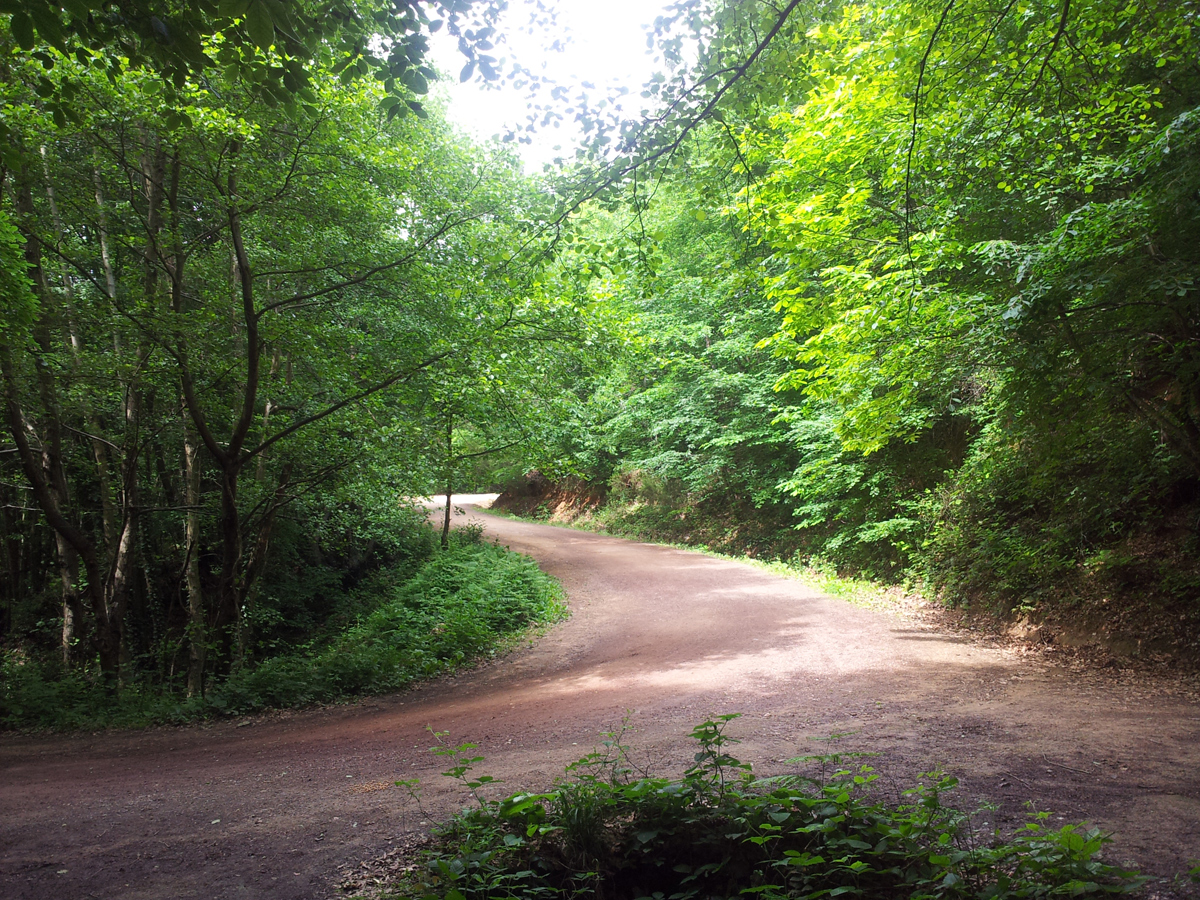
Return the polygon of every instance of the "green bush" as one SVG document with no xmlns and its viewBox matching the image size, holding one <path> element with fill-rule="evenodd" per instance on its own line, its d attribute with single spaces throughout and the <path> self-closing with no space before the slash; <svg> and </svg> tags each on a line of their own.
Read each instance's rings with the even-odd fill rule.
<svg viewBox="0 0 1200 900">
<path fill-rule="evenodd" d="M 29 658 L 18 652 L 4 651 L 0 656 L 0 728 L 50 728 L 67 730 L 100 727 L 141 727 L 154 723 L 179 723 L 206 716 L 210 710 L 203 698 L 186 699 L 148 683 L 130 682 L 116 695 L 104 689 L 95 671 L 63 671 L 60 665 L 37 658 Z"/>
<path fill-rule="evenodd" d="M 566 615 L 561 588 L 530 559 L 481 541 L 478 530 L 455 534 L 450 550 L 434 555 L 410 577 L 376 578 L 374 584 L 387 595 L 373 602 L 372 611 L 321 646 L 297 649 L 265 660 L 210 688 L 203 698 L 184 699 L 167 688 L 135 682 L 124 685 L 116 695 L 107 694 L 97 680 L 80 671 L 64 673 L 48 662 L 9 651 L 0 656 L 0 725 L 9 728 L 137 727 L 157 722 L 181 722 L 212 715 L 245 713 L 264 708 L 297 707 L 361 695 L 392 691 L 496 652 L 531 626 L 554 621 Z"/>
<path fill-rule="evenodd" d="M 258 660 L 276 656 L 306 642 L 328 640 L 376 608 L 390 593 L 392 583 L 411 576 L 433 554 L 437 540 L 426 521 L 426 510 L 397 504 L 393 497 L 372 497 L 369 486 L 359 481 L 352 486 L 357 489 L 314 498 L 277 523 L 271 544 L 271 561 L 254 589 L 246 611 L 248 653 Z"/>
<path fill-rule="evenodd" d="M 211 702 L 223 711 L 240 712 L 265 707 L 300 706 L 364 693 L 395 690 L 496 651 L 507 638 L 531 626 L 560 619 L 565 611 L 561 589 L 530 559 L 468 536 L 458 536 L 448 551 L 434 556 L 410 579 L 395 587 L 390 598 L 357 624 L 345 630 L 330 646 L 316 653 L 280 656 L 266 661 L 252 671 L 236 676 L 212 694 Z"/>
<path fill-rule="evenodd" d="M 1073 601 L 1095 594 L 1146 601 L 1150 596 L 1187 603 L 1200 595 L 1192 581 L 1195 537 L 1171 522 L 1172 517 L 1191 517 L 1177 461 L 1149 428 L 1135 428 L 1118 414 L 1071 416 L 1064 410 L 1054 430 L 1014 418 L 991 421 L 964 464 L 947 483 L 928 494 L 922 512 L 928 534 L 919 559 L 926 580 L 950 603 L 976 602 L 999 611 Z M 1163 532 L 1143 551 L 1128 543 Z"/>
<path fill-rule="evenodd" d="M 700 748 L 683 778 L 669 779 L 634 770 L 618 738 L 567 769 L 573 776 L 545 794 L 515 793 L 498 802 L 480 799 L 479 792 L 491 779 L 471 777 L 473 744 L 438 750 L 454 763 L 445 774 L 460 779 L 479 803 L 444 826 L 436 843 L 389 896 L 443 900 L 483 900 L 591 896 L 606 898 L 722 898 L 755 895 L 771 898 L 1023 898 L 1121 893 L 1137 888 L 1145 880 L 1098 860 L 1098 853 L 1108 839 L 1097 830 L 1071 825 L 1053 831 L 1044 825 L 1048 814 L 1037 815 L 1009 840 L 974 832 L 970 816 L 942 804 L 941 795 L 956 782 L 942 775 L 905 793 L 899 804 L 884 803 L 871 790 L 878 776 L 869 767 L 838 769 L 828 776 L 789 776 L 758 779 L 728 751 L 727 725 L 732 715 L 701 723 L 692 733 Z M 839 765 L 837 755 L 810 759 Z"/>
</svg>

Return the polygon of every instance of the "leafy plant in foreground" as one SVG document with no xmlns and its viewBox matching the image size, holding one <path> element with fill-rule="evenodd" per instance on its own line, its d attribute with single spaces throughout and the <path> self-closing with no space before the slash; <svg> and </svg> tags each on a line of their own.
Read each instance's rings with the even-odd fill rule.
<svg viewBox="0 0 1200 900">
<path fill-rule="evenodd" d="M 435 845 L 390 896 L 440 900 L 582 896 L 681 900 L 756 895 L 772 898 L 869 897 L 944 898 L 1027 898 L 1122 893 L 1137 888 L 1144 880 L 1097 858 L 1108 838 L 1098 830 L 1072 824 L 1053 831 L 1044 824 L 1048 814 L 1038 814 L 1007 842 L 994 833 L 986 840 L 972 829 L 970 815 L 942 804 L 941 795 L 955 786 L 956 780 L 940 774 L 906 792 L 896 805 L 879 800 L 872 787 L 878 776 L 870 767 L 843 768 L 837 754 L 794 760 L 838 767 L 829 776 L 799 774 L 756 779 L 749 766 L 730 754 L 727 727 L 734 715 L 705 720 L 691 732 L 699 747 L 692 764 L 678 779 L 655 776 L 633 765 L 619 735 L 610 735 L 601 748 L 568 768 L 568 777 L 547 793 L 517 792 L 497 801 L 484 799 L 478 791 L 492 780 L 472 775 L 475 745 L 435 748 L 455 763 L 445 774 L 464 782 L 477 804 L 444 826 Z"/>
</svg>

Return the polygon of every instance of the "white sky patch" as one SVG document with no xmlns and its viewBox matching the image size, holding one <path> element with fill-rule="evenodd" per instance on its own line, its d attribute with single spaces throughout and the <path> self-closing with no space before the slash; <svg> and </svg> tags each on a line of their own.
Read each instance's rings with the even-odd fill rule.
<svg viewBox="0 0 1200 900">
<path fill-rule="evenodd" d="M 584 81 L 596 86 L 587 92 L 594 102 L 609 86 L 625 86 L 629 92 L 621 101 L 627 115 L 636 115 L 647 103 L 639 94 L 656 67 L 646 45 L 646 27 L 663 11 L 658 0 L 558 0 L 558 29 L 553 33 L 524 31 L 532 6 L 527 0 L 510 0 L 510 7 L 499 29 L 507 39 L 492 52 L 495 57 L 515 60 L 533 72 L 544 74 L 558 83 L 576 88 Z M 458 53 L 455 41 L 439 32 L 432 43 L 433 64 L 447 72 L 448 78 L 433 88 L 447 97 L 449 119 L 476 137 L 487 140 L 511 127 L 524 127 L 528 111 L 525 91 L 507 87 L 488 89 L 474 82 L 458 83 L 458 76 L 466 60 Z M 556 157 L 572 158 L 581 133 L 570 119 L 559 128 L 547 127 L 532 135 L 533 143 L 517 145 L 527 170 L 535 171 Z M 562 52 L 547 49 L 557 39 L 565 44 Z"/>
</svg>

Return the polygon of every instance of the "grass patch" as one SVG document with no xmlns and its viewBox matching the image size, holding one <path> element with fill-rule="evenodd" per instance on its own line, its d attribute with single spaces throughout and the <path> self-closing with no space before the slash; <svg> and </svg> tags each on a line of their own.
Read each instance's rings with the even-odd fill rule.
<svg viewBox="0 0 1200 900">
<path fill-rule="evenodd" d="M 1081 824 L 1049 829 L 1046 814 L 1035 815 L 1011 838 L 973 826 L 974 818 L 941 802 L 955 779 L 935 774 L 891 803 L 879 798 L 871 767 L 843 768 L 840 754 L 803 758 L 809 773 L 758 779 L 729 750 L 734 741 L 724 732 L 733 715 L 702 722 L 691 734 L 699 746 L 692 766 L 679 778 L 665 778 L 637 769 L 617 735 L 567 770 L 567 777 L 546 793 L 519 792 L 494 802 L 479 795 L 491 779 L 472 775 L 474 744 L 436 749 L 452 763 L 446 774 L 461 781 L 476 803 L 439 830 L 436 841 L 384 897 L 429 900 L 525 900 L 558 897 L 682 899 L 755 896 L 807 900 L 822 898 L 930 898 L 995 900 L 1122 893 L 1138 888 L 1146 880 L 1099 859 L 1108 837 Z"/>
<path fill-rule="evenodd" d="M 217 715 L 244 714 L 268 708 L 298 707 L 399 690 L 419 681 L 504 651 L 534 627 L 559 620 L 567 615 L 562 588 L 530 559 L 467 534 L 457 537 L 450 550 L 434 555 L 412 577 L 393 584 L 375 609 L 319 647 L 303 647 L 268 659 L 209 688 L 204 697 L 187 699 L 171 690 L 131 684 L 112 697 L 84 673 L 56 673 L 52 667 L 9 651 L 0 660 L 0 722 L 4 727 L 70 729 L 106 727 L 139 727 L 160 723 L 180 723 Z"/>
<path fill-rule="evenodd" d="M 833 564 L 817 557 L 804 561 L 797 559 L 789 561 L 770 561 L 744 557 L 733 557 L 739 561 L 747 563 L 781 576 L 799 580 L 823 594 L 837 598 L 856 606 L 878 612 L 893 614 L 912 606 L 914 600 L 921 600 L 920 595 L 910 589 L 895 585 L 888 585 L 862 578 L 840 575 Z"/>
</svg>

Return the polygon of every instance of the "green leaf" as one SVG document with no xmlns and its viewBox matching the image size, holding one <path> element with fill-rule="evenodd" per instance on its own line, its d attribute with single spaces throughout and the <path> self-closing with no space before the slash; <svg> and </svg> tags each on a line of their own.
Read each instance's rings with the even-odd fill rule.
<svg viewBox="0 0 1200 900">
<path fill-rule="evenodd" d="M 174 42 L 175 46 L 186 60 L 201 67 L 210 63 L 210 59 L 206 56 L 200 43 L 193 34 L 182 28 L 177 28 L 174 33 Z"/>
<path fill-rule="evenodd" d="M 60 50 L 64 49 L 64 35 L 60 18 L 57 9 L 43 3 L 31 4 L 29 11 L 40 36 Z"/>
<path fill-rule="evenodd" d="M 220 0 L 219 9 L 219 14 L 224 17 L 235 18 L 243 16 L 246 14 L 251 4 L 251 0 Z"/>
<path fill-rule="evenodd" d="M 428 93 L 428 84 L 425 78 L 418 72 L 414 70 L 407 70 L 401 76 L 401 80 L 413 93 L 421 95 Z"/>
<path fill-rule="evenodd" d="M 264 51 L 271 47 L 274 37 L 274 24 L 269 11 L 262 0 L 253 0 L 247 11 L 246 18 L 246 27 L 249 35 L 255 46 Z"/>
<path fill-rule="evenodd" d="M 36 43 L 32 21 L 26 13 L 22 12 L 13 15 L 10 26 L 12 33 L 18 44 L 24 50 L 32 50 Z"/>
</svg>

